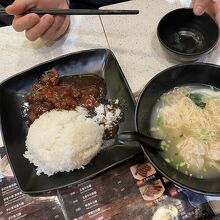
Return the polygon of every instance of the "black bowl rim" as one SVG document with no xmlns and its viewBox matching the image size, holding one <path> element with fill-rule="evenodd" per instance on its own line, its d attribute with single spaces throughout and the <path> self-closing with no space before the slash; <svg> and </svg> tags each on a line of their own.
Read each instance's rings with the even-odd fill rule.
<svg viewBox="0 0 220 220">
<path fill-rule="evenodd" d="M 138 120 L 137 120 L 139 108 L 140 105 L 138 104 L 141 102 L 143 94 L 144 93 L 146 88 L 159 76 L 170 70 L 179 68 L 187 66 L 208 66 L 218 68 L 220 71 L 220 66 L 216 64 L 206 63 L 200 62 L 196 62 L 198 63 L 183 64 L 179 64 L 175 65 L 163 70 L 157 74 L 152 78 L 148 81 L 148 82 L 144 87 L 138 97 L 136 106 L 135 111 L 135 128 L 137 132 L 139 132 L 138 127 Z M 219 196 L 220 194 L 220 192 L 211 192 L 199 190 L 193 187 L 190 187 L 179 181 L 172 178 L 168 175 L 162 170 L 157 166 L 146 151 L 145 150 L 143 146 L 141 145 L 142 150 L 149 161 L 162 175 L 171 181 L 176 184 L 176 185 L 194 192 L 205 195 L 210 196 Z"/>
<path fill-rule="evenodd" d="M 217 38 L 214 43 L 205 50 L 204 50 L 201 52 L 193 53 L 189 54 L 180 52 L 173 49 L 172 49 L 165 44 L 162 40 L 159 33 L 159 29 L 164 18 L 177 11 L 185 10 L 188 11 L 192 11 L 192 8 L 188 8 L 186 7 L 184 8 L 179 8 L 171 11 L 164 15 L 160 20 L 157 27 L 157 36 L 161 44 L 169 51 L 175 54 L 180 55 L 186 57 L 200 56 L 201 55 L 206 53 L 210 51 L 214 48 L 217 43 L 219 38 L 220 32 L 218 25 L 216 22 L 215 18 L 214 20 L 206 11 L 203 15 L 204 15 L 208 16 L 206 17 L 213 21 L 213 23 L 216 27 L 218 32 L 218 34 Z"/>
</svg>

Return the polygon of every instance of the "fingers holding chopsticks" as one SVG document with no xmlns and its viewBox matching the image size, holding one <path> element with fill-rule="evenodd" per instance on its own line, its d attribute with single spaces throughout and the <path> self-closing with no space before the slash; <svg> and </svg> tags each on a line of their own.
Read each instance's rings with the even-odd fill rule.
<svg viewBox="0 0 220 220">
<path fill-rule="evenodd" d="M 15 30 L 19 32 L 24 31 L 28 40 L 33 41 L 37 40 L 39 38 L 43 39 L 46 42 L 53 41 L 55 40 L 65 33 L 68 28 L 70 20 L 69 21 L 69 16 L 65 15 L 51 15 L 47 14 L 43 15 L 39 15 L 32 13 L 24 15 L 19 15 L 30 9 L 34 8 L 57 9 L 67 9 L 69 8 L 67 4 L 66 0 L 14 0 L 16 1 L 5 9 L 7 13 L 15 16 L 12 25 Z"/>
<path fill-rule="evenodd" d="M 15 30 L 19 32 L 20 32 L 30 29 L 36 25 L 40 22 L 40 17 L 38 15 L 34 14 L 27 14 L 29 15 L 21 16 L 16 16 L 13 20 L 12 25 Z"/>
<path fill-rule="evenodd" d="M 42 35 L 49 29 L 50 29 L 54 22 L 54 17 L 51 15 L 46 14 L 41 17 L 39 22 L 35 25 L 29 29 L 26 30 L 25 34 L 28 40 L 33 41 L 38 40 L 36 39 L 41 38 Z"/>
<path fill-rule="evenodd" d="M 19 14 L 21 14 L 25 11 L 32 8 L 36 7 L 37 2 L 34 0 L 25 0 L 19 1 L 21 0 L 15 0 L 13 4 L 10 5 L 5 9 L 8 14 L 12 15 L 16 16 L 15 17 L 12 23 L 13 28 L 17 31 L 20 32 L 27 30 L 33 27 L 39 23 L 40 22 L 40 18 L 39 15 L 35 14 L 28 14 L 24 16 L 20 16 Z"/>
<path fill-rule="evenodd" d="M 54 16 L 46 14 L 47 15 L 43 15 L 39 23 L 32 28 L 28 30 L 26 30 L 26 36 L 30 41 L 34 41 L 39 38 L 41 38 L 45 43 L 50 42 L 51 42 L 57 39 L 62 35 L 64 34 L 67 29 L 69 25 L 69 17 L 67 16 Z"/>
<path fill-rule="evenodd" d="M 53 25 L 45 32 L 42 34 L 41 39 L 45 42 L 51 42 L 57 39 L 65 33 L 68 28 L 70 22 L 69 20 L 69 16 L 55 16 Z"/>
<path fill-rule="evenodd" d="M 15 0 L 12 4 L 7 7 L 6 8 L 6 12 L 9 14 L 14 15 L 18 15 L 23 13 L 27 10 L 33 8 L 35 8 L 37 5 L 37 0 Z"/>
</svg>

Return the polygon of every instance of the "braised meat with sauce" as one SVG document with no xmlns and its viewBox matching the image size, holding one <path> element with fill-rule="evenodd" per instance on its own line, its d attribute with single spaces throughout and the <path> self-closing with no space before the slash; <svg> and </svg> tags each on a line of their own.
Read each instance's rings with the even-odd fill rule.
<svg viewBox="0 0 220 220">
<path fill-rule="evenodd" d="M 29 103 L 30 107 L 28 111 L 28 116 L 30 121 L 32 122 L 45 112 L 57 108 L 55 109 L 73 110 L 78 106 L 82 106 L 90 110 L 92 108 L 99 106 L 99 100 L 100 96 L 105 96 L 106 90 L 104 80 L 97 76 L 89 75 L 83 75 L 80 77 L 75 77 L 70 80 L 64 80 L 62 81 L 57 72 L 53 67 L 51 70 L 42 75 L 39 81 L 32 86 L 32 90 L 25 96 L 25 101 Z M 77 79 L 81 83 L 77 85 Z M 83 82 L 87 82 L 83 85 L 82 87 Z M 100 78 L 97 81 L 96 78 Z"/>
<path fill-rule="evenodd" d="M 54 107 L 52 103 L 48 102 L 35 102 L 37 103 L 33 103 L 30 108 L 28 114 L 29 112 L 29 117 L 32 122 L 36 119 L 41 115 L 46 112 L 52 110 Z"/>
</svg>

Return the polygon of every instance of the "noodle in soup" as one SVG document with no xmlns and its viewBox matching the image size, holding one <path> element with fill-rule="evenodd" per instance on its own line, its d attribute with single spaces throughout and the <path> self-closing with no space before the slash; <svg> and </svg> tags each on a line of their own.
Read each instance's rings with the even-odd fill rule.
<svg viewBox="0 0 220 220">
<path fill-rule="evenodd" d="M 151 132 L 153 137 L 163 139 L 161 147 L 164 151 L 161 152 L 161 156 L 176 169 L 188 175 L 203 179 L 204 178 L 214 178 L 220 175 L 220 93 L 215 91 L 214 91 L 211 86 L 209 90 L 197 85 L 195 86 L 184 86 L 175 88 L 167 93 L 163 94 L 158 101 L 153 110 L 153 115 L 151 123 Z"/>
</svg>

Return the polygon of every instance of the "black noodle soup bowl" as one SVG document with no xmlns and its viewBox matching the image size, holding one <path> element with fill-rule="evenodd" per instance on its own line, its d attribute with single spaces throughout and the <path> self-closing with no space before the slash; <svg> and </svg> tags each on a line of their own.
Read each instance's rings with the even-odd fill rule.
<svg viewBox="0 0 220 220">
<path fill-rule="evenodd" d="M 170 12 L 163 17 L 160 21 L 157 28 L 157 35 L 160 43 L 162 47 L 168 56 L 178 61 L 185 62 L 192 62 L 202 58 L 212 51 L 218 40 L 219 34 L 219 29 L 217 24 L 214 19 L 206 13 L 201 16 L 196 16 L 191 8 L 181 8 Z"/>
<path fill-rule="evenodd" d="M 220 66 L 210 64 L 200 63 L 194 63 L 190 64 L 180 64 L 167 69 L 161 72 L 149 81 L 141 93 L 138 100 L 136 108 L 135 117 L 136 131 L 142 134 L 147 136 L 151 136 L 150 129 L 150 121 L 152 114 L 153 108 L 161 96 L 163 94 L 171 90 L 175 87 L 184 86 L 182 85 L 203 84 L 210 85 L 215 87 L 220 88 Z M 141 144 L 141 146 L 144 153 L 147 158 L 155 167 L 159 172 L 167 178 L 172 181 L 176 184 L 184 188 L 189 189 L 196 192 L 209 195 L 220 195 L 220 174 L 218 177 L 211 179 L 200 179 L 186 175 L 169 165 L 161 156 L 158 150 L 153 150 L 149 146 Z"/>
</svg>

